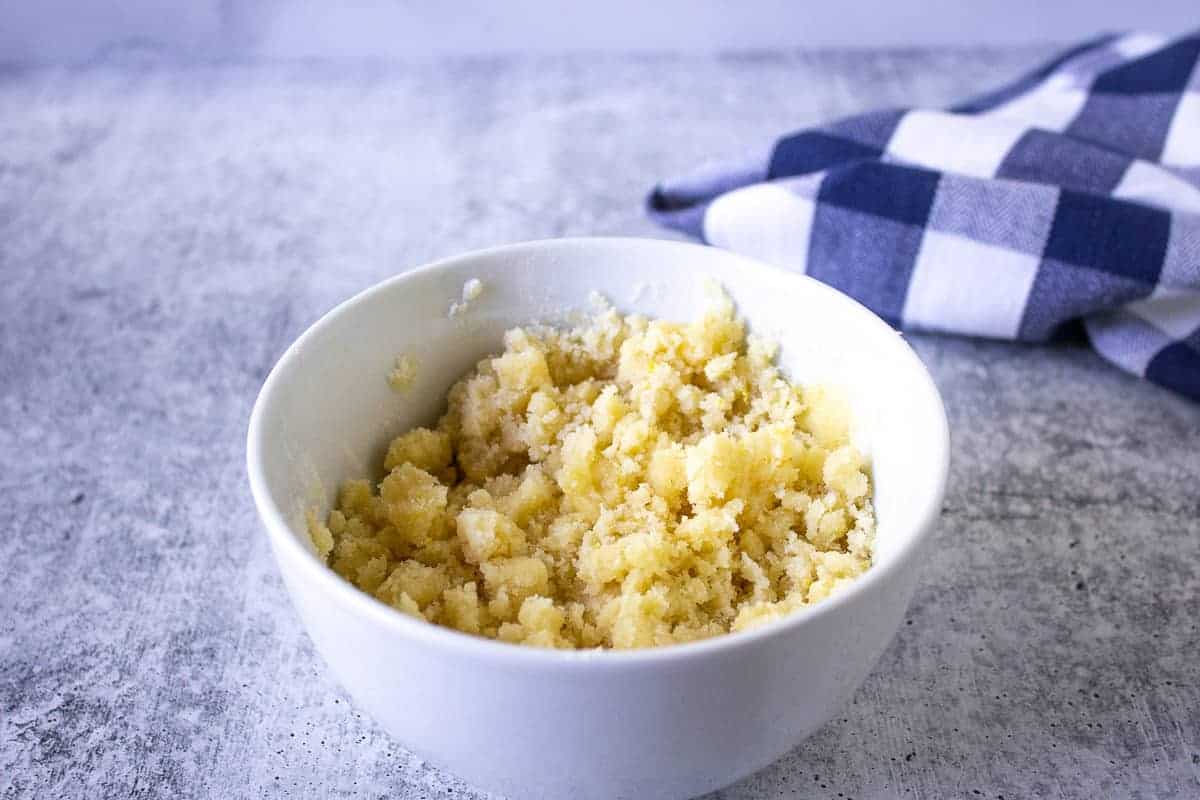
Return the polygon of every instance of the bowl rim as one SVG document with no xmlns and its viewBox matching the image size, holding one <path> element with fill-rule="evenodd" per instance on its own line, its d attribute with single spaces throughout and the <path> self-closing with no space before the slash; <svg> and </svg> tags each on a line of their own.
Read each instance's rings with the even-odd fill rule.
<svg viewBox="0 0 1200 800">
<path fill-rule="evenodd" d="M 337 596 L 345 606 L 419 645 L 434 646 L 487 662 L 531 666 L 596 669 L 629 667 L 676 662 L 744 648 L 760 640 L 776 637 L 836 611 L 908 564 L 932 531 L 941 511 L 949 470 L 949 427 L 941 394 L 923 362 L 899 333 L 854 298 L 807 275 L 720 248 L 676 240 L 634 237 L 599 236 L 540 239 L 490 247 L 444 258 L 398 273 L 361 291 L 324 313 L 286 348 L 265 379 L 251 411 L 247 432 L 246 468 L 256 509 L 275 551 L 281 574 L 286 568 L 284 557 L 293 563 L 303 584 Z M 369 595 L 340 577 L 297 538 L 268 490 L 261 457 L 266 445 L 262 420 L 278 389 L 279 376 L 291 361 L 334 320 L 382 291 L 432 272 L 450 269 L 464 262 L 487 258 L 510 258 L 548 250 L 569 251 L 594 246 L 641 247 L 718 252 L 748 269 L 769 270 L 799 282 L 809 282 L 811 288 L 863 318 L 863 324 L 878 326 L 895 335 L 913 374 L 935 406 L 940 435 L 929 445 L 935 449 L 936 479 L 905 541 L 884 564 L 876 564 L 832 596 L 747 631 L 732 632 L 696 641 L 634 649 L 604 649 L 563 650 L 535 647 L 469 634 L 406 615 Z"/>
</svg>

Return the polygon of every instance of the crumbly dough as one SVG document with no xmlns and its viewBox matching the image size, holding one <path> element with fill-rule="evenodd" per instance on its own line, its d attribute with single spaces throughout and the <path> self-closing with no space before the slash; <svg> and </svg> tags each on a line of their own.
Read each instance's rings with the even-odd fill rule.
<svg viewBox="0 0 1200 800">
<path fill-rule="evenodd" d="M 402 354 L 395 359 L 394 366 L 388 375 L 388 383 L 394 390 L 403 393 L 407 392 L 415 382 L 418 371 L 417 361 L 410 354 Z"/>
<path fill-rule="evenodd" d="M 775 347 L 747 334 L 723 295 L 690 325 L 628 316 L 607 309 L 578 329 L 530 327 L 509 330 L 502 355 L 484 359 L 449 391 L 447 410 L 435 429 L 417 428 L 390 442 L 381 483 L 349 480 L 325 522 L 310 514 L 309 531 L 318 554 L 353 585 L 405 613 L 465 632 L 516 643 L 563 648 L 636 648 L 690 641 L 760 625 L 824 598 L 870 567 L 874 535 L 870 479 L 862 455 L 849 443 L 847 408 L 835 395 L 818 387 L 802 388 L 787 382 L 773 365 Z"/>
<path fill-rule="evenodd" d="M 484 285 L 478 278 L 472 278 L 465 282 L 462 288 L 461 301 L 453 302 L 449 309 L 449 316 L 454 317 L 464 313 L 469 310 L 473 302 L 481 296 L 484 290 Z"/>
</svg>

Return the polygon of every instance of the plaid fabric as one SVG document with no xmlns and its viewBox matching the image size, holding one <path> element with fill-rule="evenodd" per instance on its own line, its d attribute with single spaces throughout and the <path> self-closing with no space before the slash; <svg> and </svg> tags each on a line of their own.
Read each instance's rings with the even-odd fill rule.
<svg viewBox="0 0 1200 800">
<path fill-rule="evenodd" d="M 950 110 L 903 110 L 869 113 L 782 137 L 768 150 L 740 163 L 715 167 L 659 185 L 648 198 L 649 212 L 659 222 L 721 246 L 804 272 L 850 294 L 895 326 L 1025 341 L 1044 341 L 1068 323 L 1082 322 L 1095 349 L 1114 365 L 1200 400 L 1200 33 L 1173 41 L 1145 34 L 1107 36 L 1081 45 L 1028 76 L 1000 90 Z"/>
</svg>

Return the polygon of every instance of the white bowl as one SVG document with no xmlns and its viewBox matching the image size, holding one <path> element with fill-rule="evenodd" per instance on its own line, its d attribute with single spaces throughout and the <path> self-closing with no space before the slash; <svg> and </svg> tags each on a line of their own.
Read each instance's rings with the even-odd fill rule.
<svg viewBox="0 0 1200 800">
<path fill-rule="evenodd" d="M 247 459 L 252 492 L 286 585 L 316 647 L 357 704 L 414 753 L 481 788 L 517 798 L 683 798 L 718 789 L 773 762 L 829 719 L 863 681 L 897 629 L 916 585 L 922 555 L 941 507 L 948 466 L 948 426 L 938 392 L 920 361 L 899 335 L 861 305 L 819 282 L 718 249 L 657 240 L 567 239 L 511 245 L 452 258 L 387 280 L 340 305 L 314 324 L 283 355 L 265 382 L 250 419 Z M 375 474 L 390 437 L 437 418 L 447 388 L 481 357 L 500 348 L 505 328 L 591 309 L 589 294 L 597 290 L 622 310 L 683 321 L 705 306 L 706 277 L 722 283 L 751 329 L 779 341 L 781 365 L 794 380 L 840 385 L 855 409 L 855 438 L 872 459 L 878 527 L 875 563 L 865 575 L 833 597 L 763 628 L 695 643 L 637 651 L 557 652 L 467 636 L 405 616 L 345 583 L 313 555 L 303 521 L 306 508 L 327 509 L 341 480 Z M 401 352 L 420 363 L 416 383 L 406 396 L 392 391 L 384 378 Z M 465 313 L 449 316 L 448 309 L 471 278 L 481 279 L 486 289 Z"/>
</svg>

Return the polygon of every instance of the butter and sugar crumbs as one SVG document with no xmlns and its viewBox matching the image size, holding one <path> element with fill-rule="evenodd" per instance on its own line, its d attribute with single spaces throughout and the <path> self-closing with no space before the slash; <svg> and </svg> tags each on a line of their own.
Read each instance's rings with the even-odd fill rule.
<svg viewBox="0 0 1200 800">
<path fill-rule="evenodd" d="M 402 393 L 408 391 L 415 382 L 418 371 L 418 365 L 416 359 L 408 354 L 402 354 L 396 357 L 393 368 L 389 373 L 387 377 L 390 386 L 395 390 Z"/>
<path fill-rule="evenodd" d="M 684 324 L 602 311 L 584 326 L 566 330 L 537 326 L 509 330 L 501 355 L 484 359 L 449 391 L 446 411 L 434 429 L 416 428 L 390 442 L 381 484 L 348 480 L 326 520 L 309 515 L 310 534 L 318 554 L 353 585 L 404 612 L 453 629 L 510 642 L 558 648 L 637 648 L 689 641 L 754 627 L 825 598 L 871 566 L 874 531 L 871 484 L 864 458 L 850 443 L 848 409 L 831 391 L 788 383 L 774 365 L 775 347 L 747 334 L 723 293 L 698 320 Z"/>
<path fill-rule="evenodd" d="M 452 302 L 449 311 L 449 317 L 455 317 L 468 311 L 473 302 L 479 298 L 483 293 L 484 289 L 484 284 L 478 278 L 473 278 L 466 281 L 463 286 L 460 301 Z"/>
</svg>

